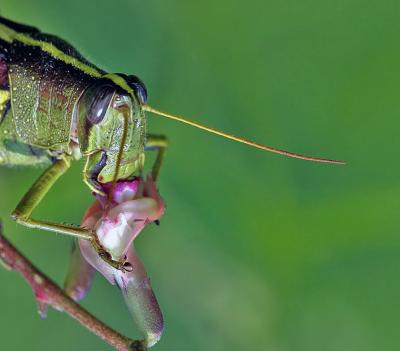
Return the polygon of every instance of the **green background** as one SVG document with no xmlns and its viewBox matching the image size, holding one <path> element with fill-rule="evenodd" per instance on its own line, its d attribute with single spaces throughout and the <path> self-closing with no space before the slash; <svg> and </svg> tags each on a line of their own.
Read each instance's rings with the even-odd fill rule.
<svg viewBox="0 0 400 351">
<path fill-rule="evenodd" d="M 347 160 L 348 166 L 332 166 L 284 158 L 239 145 L 173 122 L 149 116 L 149 131 L 168 134 L 171 144 L 158 186 L 169 207 L 159 227 L 148 227 L 136 241 L 139 253 L 145 263 L 164 314 L 166 326 L 164 335 L 156 350 L 239 350 L 306 351 L 399 350 L 400 192 L 399 161 L 400 1 L 322 0 L 289 1 L 265 0 L 140 1 L 134 0 L 98 1 L 2 0 L 0 7 L 3 15 L 58 35 L 75 45 L 88 59 L 110 71 L 135 73 L 146 82 L 152 105 L 270 145 L 308 154 Z M 47 320 L 39 320 L 30 288 L 15 274 L 0 269 L 0 350 L 111 350 L 108 346 L 63 314 L 51 311 Z M 10 221 L 8 215 L 29 186 L 40 173 L 40 169 L 0 169 L 0 211 L 7 236 L 42 269 L 61 284 L 68 262 L 71 240 L 48 233 L 25 229 Z M 81 179 L 82 163 L 78 163 L 56 185 L 36 213 L 36 217 L 78 223 L 92 199 Z M 99 277 L 84 305 L 118 330 L 131 336 L 137 336 L 118 290 Z"/>
</svg>

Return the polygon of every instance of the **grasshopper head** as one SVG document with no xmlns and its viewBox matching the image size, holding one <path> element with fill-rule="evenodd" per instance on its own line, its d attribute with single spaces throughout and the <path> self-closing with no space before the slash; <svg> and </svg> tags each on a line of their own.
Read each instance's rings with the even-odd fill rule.
<svg viewBox="0 0 400 351">
<path fill-rule="evenodd" d="M 113 181 L 116 174 L 118 179 L 126 179 L 140 174 L 143 168 L 144 160 L 144 147 L 146 136 L 146 122 L 142 105 L 146 99 L 146 89 L 139 79 L 133 76 L 128 77 L 124 76 L 125 81 L 129 82 L 135 94 L 131 95 L 124 91 L 108 79 L 101 79 L 85 91 L 78 104 L 78 137 L 82 154 L 87 157 L 84 173 L 84 179 L 94 192 L 99 188 L 99 183 L 107 183 Z"/>
</svg>

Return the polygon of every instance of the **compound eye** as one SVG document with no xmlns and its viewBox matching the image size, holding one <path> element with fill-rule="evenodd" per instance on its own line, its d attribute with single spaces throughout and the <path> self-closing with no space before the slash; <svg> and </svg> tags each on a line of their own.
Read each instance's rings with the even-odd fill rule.
<svg viewBox="0 0 400 351">
<path fill-rule="evenodd" d="M 115 88 L 109 85 L 104 84 L 94 88 L 93 97 L 91 101 L 88 109 L 87 120 L 93 125 L 98 124 L 102 122 L 110 105 L 113 96 L 115 92 Z"/>
<path fill-rule="evenodd" d="M 137 76 L 131 75 L 129 76 L 128 76 L 127 80 L 131 87 L 133 87 L 137 95 L 141 102 L 141 103 L 145 104 L 147 101 L 148 96 L 147 94 L 147 90 L 144 84 Z"/>
</svg>

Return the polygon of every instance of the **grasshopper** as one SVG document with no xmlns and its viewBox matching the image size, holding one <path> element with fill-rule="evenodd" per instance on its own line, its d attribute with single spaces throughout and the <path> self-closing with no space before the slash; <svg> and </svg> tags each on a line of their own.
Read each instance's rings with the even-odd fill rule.
<svg viewBox="0 0 400 351">
<path fill-rule="evenodd" d="M 100 245 L 93 231 L 82 227 L 34 219 L 32 213 L 53 185 L 69 168 L 72 161 L 84 158 L 83 180 L 92 192 L 101 193 L 101 184 L 132 178 L 140 175 L 144 167 L 145 151 L 153 150 L 158 153 L 152 169 L 153 180 L 157 179 L 168 143 L 166 136 L 147 133 L 145 111 L 196 127 L 229 139 L 265 150 L 291 157 L 314 161 L 339 164 L 344 162 L 300 155 L 259 144 L 203 125 L 185 118 L 160 111 L 147 105 L 147 89 L 140 79 L 133 75 L 105 72 L 84 58 L 78 51 L 65 41 L 53 35 L 43 33 L 36 28 L 17 23 L 0 17 L 0 165 L 9 166 L 20 165 L 24 166 L 43 165 L 49 166 L 34 183 L 12 213 L 12 219 L 25 226 L 50 231 L 89 240 L 101 258 L 114 267 L 121 270 L 129 270 L 130 266 L 125 260 L 113 261 L 110 254 Z"/>
</svg>

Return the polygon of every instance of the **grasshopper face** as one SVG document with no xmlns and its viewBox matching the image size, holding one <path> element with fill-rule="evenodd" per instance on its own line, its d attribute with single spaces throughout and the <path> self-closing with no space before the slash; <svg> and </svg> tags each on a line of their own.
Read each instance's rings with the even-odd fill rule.
<svg viewBox="0 0 400 351">
<path fill-rule="evenodd" d="M 78 138 L 82 154 L 87 157 L 86 165 L 84 171 L 84 177 L 87 184 L 95 191 L 99 189 L 99 183 L 112 182 L 118 170 L 117 179 L 126 179 L 140 174 L 143 168 L 144 160 L 144 147 L 146 139 L 146 121 L 142 106 L 146 98 L 146 91 L 143 84 L 137 79 L 131 81 L 131 85 L 136 95 L 130 95 L 120 89 L 109 80 L 100 80 L 85 91 L 78 103 Z M 129 81 L 125 76 L 124 80 Z"/>
</svg>

